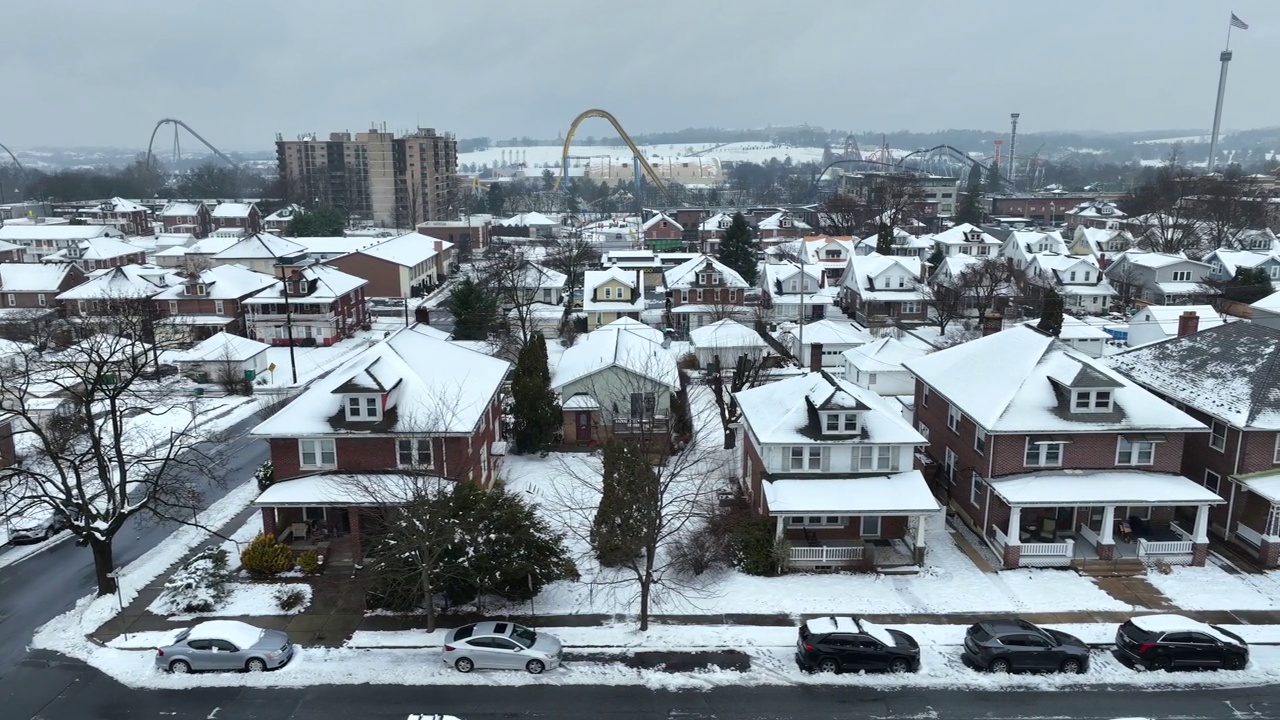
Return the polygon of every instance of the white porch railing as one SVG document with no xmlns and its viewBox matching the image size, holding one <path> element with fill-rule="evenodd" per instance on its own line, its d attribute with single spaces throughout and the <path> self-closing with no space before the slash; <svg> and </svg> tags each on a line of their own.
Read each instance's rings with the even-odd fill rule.
<svg viewBox="0 0 1280 720">
<path fill-rule="evenodd" d="M 1143 538 L 1138 538 L 1138 557 L 1146 563 L 1163 562 L 1171 564 L 1190 564 L 1193 556 L 1193 543 L 1189 541 L 1149 541 Z"/>
<path fill-rule="evenodd" d="M 1078 533 L 1081 537 L 1092 545 L 1096 547 L 1101 543 L 1099 535 L 1085 524 L 1081 524 L 1078 530 Z"/>
<path fill-rule="evenodd" d="M 1183 542 L 1193 542 L 1193 537 L 1191 533 L 1185 530 L 1175 523 L 1170 523 L 1170 528 Z"/>
<path fill-rule="evenodd" d="M 1057 543 L 1022 543 L 1018 545 L 1020 549 L 1020 560 L 1019 565 L 1025 567 L 1064 567 L 1070 565 L 1074 555 L 1074 540 L 1068 539 L 1063 542 Z M 1009 543 L 1008 537 L 998 526 L 992 526 L 993 536 L 997 552 L 1001 552 Z"/>
<path fill-rule="evenodd" d="M 1239 522 L 1236 528 L 1236 535 L 1242 540 L 1253 547 L 1259 550 L 1262 540 L 1262 535 Z"/>
<path fill-rule="evenodd" d="M 821 564 L 844 563 L 858 561 L 864 558 L 865 546 L 822 546 L 820 547 L 792 547 L 790 557 L 791 562 Z"/>
<path fill-rule="evenodd" d="M 995 541 L 1001 550 L 1008 545 L 1008 538 L 1002 530 L 997 526 L 992 526 Z"/>
</svg>

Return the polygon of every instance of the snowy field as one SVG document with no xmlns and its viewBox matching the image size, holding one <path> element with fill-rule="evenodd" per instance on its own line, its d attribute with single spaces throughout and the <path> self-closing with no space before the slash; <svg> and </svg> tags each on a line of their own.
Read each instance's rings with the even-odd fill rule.
<svg viewBox="0 0 1280 720">
<path fill-rule="evenodd" d="M 794 163 L 821 161 L 824 152 L 822 147 L 799 147 L 762 142 L 740 142 L 726 144 L 700 143 L 640 145 L 640 149 L 651 163 L 657 160 L 683 158 L 693 153 L 706 151 L 701 157 L 718 159 L 724 161 L 746 161 L 762 163 L 774 158 L 781 162 L 789 156 Z M 483 150 L 458 154 L 458 165 L 474 163 L 478 166 L 496 167 L 505 164 L 523 163 L 532 168 L 547 168 L 558 169 L 561 165 L 563 145 L 510 148 L 493 147 Z M 624 145 L 613 146 L 583 145 L 575 143 L 570 154 L 576 157 L 590 157 L 594 164 L 632 162 L 633 152 Z M 592 130 L 579 130 L 578 139 L 585 138 Z M 572 166 L 579 166 L 586 161 L 576 160 Z"/>
</svg>

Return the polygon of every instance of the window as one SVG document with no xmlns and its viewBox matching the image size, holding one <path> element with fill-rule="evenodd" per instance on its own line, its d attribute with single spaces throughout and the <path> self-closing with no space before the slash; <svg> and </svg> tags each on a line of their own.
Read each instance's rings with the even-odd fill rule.
<svg viewBox="0 0 1280 720">
<path fill-rule="evenodd" d="M 928 403 L 930 394 L 929 386 L 926 385 L 922 385 L 921 394 L 921 407 L 928 407 Z"/>
<path fill-rule="evenodd" d="M 921 313 L 921 303 L 918 301 L 909 301 L 901 303 L 900 314 L 904 315 L 917 314 Z"/>
<path fill-rule="evenodd" d="M 987 434 L 985 430 L 979 427 L 975 427 L 975 434 L 974 449 L 980 453 L 985 453 Z"/>
<path fill-rule="evenodd" d="M 789 453 L 789 470 L 818 471 L 822 469 L 823 448 L 816 446 L 791 446 Z"/>
<path fill-rule="evenodd" d="M 1091 281 L 1091 271 L 1086 270 L 1083 274 L 1083 279 L 1086 283 Z"/>
<path fill-rule="evenodd" d="M 1276 439 L 1275 448 L 1273 452 L 1273 464 L 1280 464 L 1280 434 L 1277 434 Z"/>
<path fill-rule="evenodd" d="M 861 535 L 865 537 L 878 537 L 881 533 L 881 518 L 877 516 L 872 517 L 863 517 L 861 520 Z"/>
<path fill-rule="evenodd" d="M 854 457 L 856 464 L 856 469 L 860 471 L 896 471 L 896 455 L 894 446 L 861 446 L 854 449 Z"/>
<path fill-rule="evenodd" d="M 798 281 L 794 279 L 790 281 L 790 292 L 798 292 Z"/>
<path fill-rule="evenodd" d="M 1153 465 L 1155 443 L 1147 440 L 1131 440 L 1123 436 L 1119 436 L 1116 465 Z"/>
<path fill-rule="evenodd" d="M 1192 274 L 1191 271 L 1172 271 L 1172 277 L 1174 282 L 1190 282 L 1192 278 Z"/>
<path fill-rule="evenodd" d="M 834 433 L 856 433 L 859 429 L 857 413 L 825 413 L 825 427 L 827 432 Z"/>
<path fill-rule="evenodd" d="M 1061 466 L 1064 442 L 1052 440 L 1036 440 L 1028 437 L 1023 464 L 1027 466 L 1052 467 Z"/>
<path fill-rule="evenodd" d="M 846 521 L 846 517 L 836 516 L 804 516 L 802 517 L 786 517 L 786 525 L 793 526 L 799 527 L 808 526 L 843 526 Z"/>
<path fill-rule="evenodd" d="M 634 420 L 641 419 L 645 419 L 652 420 L 655 414 L 656 408 L 656 393 L 630 393 L 630 418 Z"/>
<path fill-rule="evenodd" d="M 1069 272 L 1069 281 L 1073 283 L 1076 279 L 1076 270 L 1075 272 L 1074 270 Z"/>
<path fill-rule="evenodd" d="M 985 484 L 982 478 L 977 473 L 973 473 L 971 479 L 969 502 L 972 507 L 977 508 L 981 507 L 981 500 Z"/>
<path fill-rule="evenodd" d="M 603 289 L 603 299 L 608 300 L 612 300 L 612 288 L 607 287 Z"/>
<path fill-rule="evenodd" d="M 168 302 L 168 310 L 170 315 L 176 315 L 178 311 L 178 305 L 177 301 L 172 300 Z"/>
<path fill-rule="evenodd" d="M 929 429 L 927 425 L 920 421 L 917 428 L 920 434 L 927 440 L 929 439 Z M 1280 445 L 1280 443 L 1277 444 Z M 1277 451 L 1280 452 L 1280 450 Z"/>
<path fill-rule="evenodd" d="M 1204 477 L 1203 484 L 1205 488 L 1216 494 L 1219 490 L 1220 478 L 1219 474 L 1206 469 Z"/>
<path fill-rule="evenodd" d="M 46 307 L 46 295 L 42 293 L 37 295 L 38 307 Z"/>
<path fill-rule="evenodd" d="M 944 453 L 944 462 L 943 466 L 945 475 L 949 483 L 954 483 L 957 461 L 956 455 L 949 446 Z"/>
<path fill-rule="evenodd" d="M 1107 412 L 1112 410 L 1112 392 L 1108 390 L 1074 390 L 1073 395 L 1072 412 L 1078 413 L 1101 412 Z"/>
<path fill-rule="evenodd" d="M 299 439 L 300 465 L 304 467 L 336 467 L 336 456 L 335 441 L 331 439 Z"/>
<path fill-rule="evenodd" d="M 961 411 L 953 404 L 948 404 L 947 425 L 952 431 L 958 433 L 961 420 Z"/>
<path fill-rule="evenodd" d="M 876 384 L 876 373 L 868 373 L 868 385 L 872 385 Z"/>
<path fill-rule="evenodd" d="M 347 396 L 346 413 L 348 420 L 362 418 L 371 420 L 378 419 L 381 415 L 380 399 L 376 396 Z"/>
<path fill-rule="evenodd" d="M 1227 432 L 1227 425 L 1215 419 L 1211 424 L 1211 435 L 1209 443 L 1210 447 L 1221 452 L 1225 451 Z"/>
<path fill-rule="evenodd" d="M 215 313 L 220 315 L 224 313 L 224 301 L 219 300 L 215 302 Z"/>
<path fill-rule="evenodd" d="M 1280 279 L 1280 265 L 1272 265 L 1268 267 L 1268 274 L 1271 279 Z"/>
<path fill-rule="evenodd" d="M 397 462 L 399 467 L 406 468 L 432 468 L 433 462 L 431 440 L 427 438 L 419 438 L 415 439 L 397 439 Z"/>
</svg>

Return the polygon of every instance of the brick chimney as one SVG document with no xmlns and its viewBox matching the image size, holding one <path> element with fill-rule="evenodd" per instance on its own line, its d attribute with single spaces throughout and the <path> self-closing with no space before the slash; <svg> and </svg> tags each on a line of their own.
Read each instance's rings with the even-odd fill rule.
<svg viewBox="0 0 1280 720">
<path fill-rule="evenodd" d="M 823 343 L 812 343 L 810 346 L 810 370 L 814 372 L 818 372 L 822 370 Z"/>
<path fill-rule="evenodd" d="M 981 335 L 985 337 L 1001 331 L 1003 326 L 1003 317 L 1000 313 L 988 312 L 984 317 L 981 326 Z"/>
<path fill-rule="evenodd" d="M 1185 311 L 1178 317 L 1178 324 L 1177 337 L 1183 337 L 1198 332 L 1199 318 L 1195 311 Z"/>
</svg>

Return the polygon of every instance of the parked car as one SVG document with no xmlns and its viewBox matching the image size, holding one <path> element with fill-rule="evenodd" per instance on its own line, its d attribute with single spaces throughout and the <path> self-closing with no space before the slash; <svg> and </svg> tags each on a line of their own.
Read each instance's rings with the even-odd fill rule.
<svg viewBox="0 0 1280 720">
<path fill-rule="evenodd" d="M 170 672 L 183 674 L 195 671 L 218 670 L 241 670 L 258 672 L 281 667 L 290 661 L 294 653 L 294 646 L 284 632 L 263 629 L 238 621 L 218 620 L 204 622 L 178 632 L 168 645 L 158 648 L 155 660 L 156 668 Z"/>
<path fill-rule="evenodd" d="M 1085 643 L 1074 636 L 1055 630 L 1042 628 L 1020 619 L 999 619 L 979 622 L 967 629 L 962 657 L 965 663 L 980 670 L 1000 673 L 1014 671 L 1056 671 L 1070 673 L 1081 673 L 1087 670 L 1090 650 Z"/>
<path fill-rule="evenodd" d="M 46 509 L 40 509 L 32 508 L 26 512 L 17 514 L 7 520 L 8 540 L 12 544 L 33 543 L 47 540 L 70 527 L 71 523 L 70 517 L 64 512 L 58 511 L 50 512 Z"/>
<path fill-rule="evenodd" d="M 1248 662 L 1248 644 L 1238 636 L 1219 627 L 1174 614 L 1135 616 L 1118 627 L 1115 654 L 1122 662 L 1153 670 L 1224 668 L 1234 670 L 1244 669 Z"/>
<path fill-rule="evenodd" d="M 858 618 L 832 616 L 809 620 L 800 625 L 795 660 L 802 670 L 829 673 L 853 671 L 917 672 L 920 664 L 920 650 L 916 641 L 909 635 L 900 631 L 882 627 Z"/>
<path fill-rule="evenodd" d="M 501 621 L 483 621 L 451 630 L 446 636 L 443 651 L 443 661 L 464 674 L 475 669 L 524 669 L 533 675 L 558 667 L 561 662 L 562 644 L 554 637 L 511 622 Z"/>
</svg>

